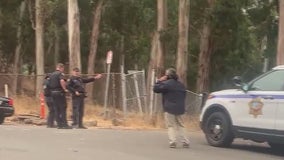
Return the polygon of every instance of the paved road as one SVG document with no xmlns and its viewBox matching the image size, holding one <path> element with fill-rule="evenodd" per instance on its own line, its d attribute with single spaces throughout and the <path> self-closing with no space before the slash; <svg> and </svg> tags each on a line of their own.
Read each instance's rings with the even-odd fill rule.
<svg viewBox="0 0 284 160">
<path fill-rule="evenodd" d="M 140 131 L 122 130 L 100 129 L 76 130 L 78 129 L 66 130 L 50 129 L 42 127 L 24 126 L 0 125 L 0 160 L 198 160 L 241 160 L 284 160 L 284 153 L 273 153 L 266 144 L 260 144 L 239 140 L 234 142 L 232 148 L 217 148 L 208 146 L 205 141 L 201 132 L 192 132 L 188 134 L 191 139 L 191 148 L 187 149 L 182 148 L 174 149 L 168 149 L 166 131 Z"/>
</svg>

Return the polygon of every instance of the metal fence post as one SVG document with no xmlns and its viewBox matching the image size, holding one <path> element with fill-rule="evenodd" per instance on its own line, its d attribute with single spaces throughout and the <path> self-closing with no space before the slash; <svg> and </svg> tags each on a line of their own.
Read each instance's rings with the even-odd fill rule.
<svg viewBox="0 0 284 160">
<path fill-rule="evenodd" d="M 106 87 L 104 101 L 104 118 L 106 119 L 108 118 L 108 114 L 109 112 L 107 108 L 108 94 L 109 87 L 110 73 L 111 65 L 113 57 L 113 53 L 111 50 L 107 52 L 106 65 L 107 63 L 107 72 Z"/>
<path fill-rule="evenodd" d="M 112 75 L 111 79 L 112 77 L 112 118 L 115 118 L 116 114 L 116 102 L 115 104 L 116 98 L 116 93 L 115 86 L 116 88 L 115 79 L 115 74 L 114 73 L 110 74 Z"/>
<path fill-rule="evenodd" d="M 135 73 L 133 74 L 134 80 L 135 89 L 137 100 L 138 105 L 139 109 L 139 112 L 142 117 L 143 115 L 142 106 L 140 96 L 139 90 L 137 77 Z"/>
<path fill-rule="evenodd" d="M 109 85 L 110 75 L 110 71 L 111 65 L 109 64 L 107 64 L 107 73 L 106 86 L 104 100 L 104 118 L 107 119 L 108 117 L 108 110 L 107 106 L 108 102 L 108 95 Z"/>
<path fill-rule="evenodd" d="M 123 114 L 125 118 L 127 114 L 127 106 L 126 99 L 127 101 L 126 92 L 126 79 L 124 71 L 124 67 L 125 66 L 121 65 L 121 88 L 122 94 L 122 98 Z"/>
<path fill-rule="evenodd" d="M 143 75 L 142 76 L 143 84 L 142 82 L 143 86 L 143 95 L 144 105 L 144 109 L 146 114 L 149 114 L 149 111 L 147 107 L 146 108 L 147 104 L 147 100 L 146 85 L 145 70 L 143 70 L 142 73 Z"/>
<path fill-rule="evenodd" d="M 152 69 L 151 80 L 151 87 L 149 93 L 150 91 L 150 106 L 149 104 L 150 110 L 150 116 L 154 115 L 153 114 L 153 110 L 154 100 L 154 92 L 152 90 L 153 85 L 154 87 L 155 79 L 155 71 L 156 70 Z"/>
<path fill-rule="evenodd" d="M 8 97 L 8 84 L 6 84 L 4 85 L 5 91 L 5 97 Z"/>
</svg>

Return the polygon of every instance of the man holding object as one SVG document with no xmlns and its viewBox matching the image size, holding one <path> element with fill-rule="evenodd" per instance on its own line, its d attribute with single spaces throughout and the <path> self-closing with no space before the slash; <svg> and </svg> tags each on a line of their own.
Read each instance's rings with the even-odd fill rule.
<svg viewBox="0 0 284 160">
<path fill-rule="evenodd" d="M 168 70 L 167 68 L 165 75 L 158 79 L 153 89 L 155 93 L 161 93 L 162 95 L 162 99 L 163 109 L 165 113 L 165 121 L 167 125 L 168 129 L 169 145 L 170 148 L 176 148 L 177 144 L 177 135 L 180 135 L 182 139 L 183 147 L 185 148 L 189 148 L 189 141 L 186 136 L 185 131 L 185 129 L 183 121 L 182 116 L 185 112 L 185 104 L 186 90 L 184 85 L 179 81 L 178 82 L 178 77 L 174 68 L 169 68 Z"/>
</svg>

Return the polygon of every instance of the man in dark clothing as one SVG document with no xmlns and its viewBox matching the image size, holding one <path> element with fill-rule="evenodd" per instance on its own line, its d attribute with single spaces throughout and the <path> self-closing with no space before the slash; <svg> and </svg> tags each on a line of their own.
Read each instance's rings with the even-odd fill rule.
<svg viewBox="0 0 284 160">
<path fill-rule="evenodd" d="M 170 148 L 176 148 L 177 143 L 176 140 L 179 134 L 182 138 L 183 147 L 188 149 L 189 145 L 189 141 L 186 136 L 185 131 L 185 129 L 183 121 L 182 116 L 185 112 L 185 105 L 186 91 L 185 87 L 182 83 L 178 81 L 178 77 L 175 70 L 176 69 L 170 68 L 166 70 L 166 74 L 160 78 L 158 80 L 155 85 L 153 89 L 155 93 L 161 93 L 162 95 L 162 99 L 163 109 L 165 113 L 165 119 L 168 129 L 168 134 L 170 146 Z"/>
<path fill-rule="evenodd" d="M 97 79 L 99 79 L 103 76 L 100 74 L 98 74 L 94 77 L 90 78 L 83 78 L 80 76 L 80 72 L 79 68 L 74 68 L 73 71 L 72 75 L 68 81 L 67 86 L 68 90 L 72 93 L 72 109 L 73 113 L 72 118 L 73 121 L 72 126 L 75 128 L 87 129 L 86 128 L 83 124 L 84 105 L 84 99 L 86 96 L 86 92 L 84 87 L 85 83 L 87 83 L 95 81 Z"/>
<path fill-rule="evenodd" d="M 56 71 L 52 72 L 50 76 L 50 83 L 51 95 L 54 103 L 55 109 L 56 120 L 58 128 L 59 129 L 70 129 L 73 127 L 68 126 L 66 115 L 67 104 L 65 95 L 68 91 L 66 88 L 66 84 L 63 73 L 64 71 L 64 66 L 62 63 L 58 63 L 56 67 Z"/>
<path fill-rule="evenodd" d="M 48 107 L 48 112 L 49 110 L 47 121 L 47 127 L 49 128 L 53 128 L 55 127 L 54 123 L 55 119 L 55 110 L 52 97 L 51 98 L 50 82 L 50 77 L 49 79 L 50 74 L 47 74 L 44 79 L 43 86 L 44 91 L 44 95 L 45 101 Z"/>
</svg>

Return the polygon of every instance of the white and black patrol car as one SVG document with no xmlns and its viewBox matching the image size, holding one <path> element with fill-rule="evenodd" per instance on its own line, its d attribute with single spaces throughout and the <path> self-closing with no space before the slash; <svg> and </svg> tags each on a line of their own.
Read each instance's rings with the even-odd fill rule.
<svg viewBox="0 0 284 160">
<path fill-rule="evenodd" d="M 263 74 L 246 84 L 242 83 L 239 78 L 234 78 L 234 83 L 241 88 L 239 89 L 223 90 L 222 91 L 214 92 L 208 95 L 200 116 L 200 124 L 202 129 L 205 134 L 208 143 L 213 146 L 222 147 L 230 146 L 234 138 L 240 138 L 249 139 L 258 142 L 267 142 L 273 148 L 279 149 L 279 148 L 283 149 L 284 145 L 284 65 L 282 66 L 277 66 L 270 71 Z"/>
</svg>

